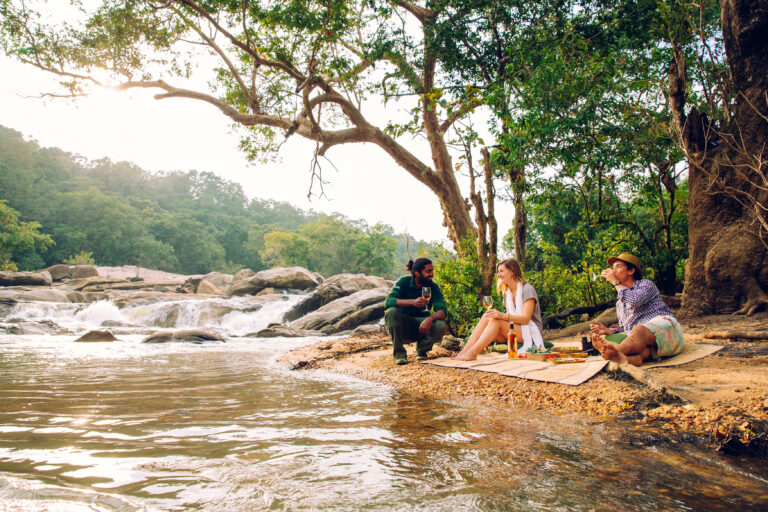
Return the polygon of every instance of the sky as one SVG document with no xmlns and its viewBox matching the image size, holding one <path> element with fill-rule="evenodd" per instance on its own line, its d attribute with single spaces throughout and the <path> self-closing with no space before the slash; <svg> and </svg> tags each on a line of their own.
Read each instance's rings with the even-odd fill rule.
<svg viewBox="0 0 768 512">
<path fill-rule="evenodd" d="M 67 99 L 41 99 L 41 93 L 54 89 L 55 80 L 51 75 L 0 54 L 0 125 L 15 129 L 44 147 L 54 147 L 93 160 L 106 157 L 115 162 L 128 161 L 150 172 L 181 170 L 207 171 L 241 185 L 247 197 L 283 201 L 302 209 L 330 213 L 338 212 L 351 219 L 361 219 L 372 225 L 381 222 L 392 226 L 397 233 L 407 232 L 411 237 L 431 242 L 447 241 L 440 205 L 435 195 L 400 167 L 382 150 L 372 144 L 351 144 L 336 146 L 328 151 L 329 161 L 322 160 L 325 197 L 308 196 L 311 180 L 310 166 L 315 143 L 293 136 L 283 144 L 276 160 L 268 163 L 249 163 L 238 147 L 239 137 L 233 131 L 227 118 L 213 107 L 191 99 L 174 99 L 155 100 L 151 91 L 132 90 L 124 92 L 102 89 L 74 102 Z M 513 213 L 511 205 L 497 204 L 497 217 L 502 237 L 511 226 Z M 432 163 L 423 140 L 400 140 L 415 151 L 426 164 Z M 383 106 L 375 104 L 368 108 L 375 114 L 387 113 Z M 467 180 L 463 180 L 462 186 L 467 196 Z"/>
</svg>

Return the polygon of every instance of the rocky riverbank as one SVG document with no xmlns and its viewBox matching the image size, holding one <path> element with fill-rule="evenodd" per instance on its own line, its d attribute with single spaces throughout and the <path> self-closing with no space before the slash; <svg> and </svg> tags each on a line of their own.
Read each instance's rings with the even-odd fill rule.
<svg viewBox="0 0 768 512">
<path fill-rule="evenodd" d="M 762 332 L 768 323 L 768 313 L 759 313 L 751 317 L 724 315 L 688 319 L 684 323 L 687 342 L 722 344 L 724 348 L 715 354 L 681 366 L 658 368 L 645 371 L 611 364 L 607 369 L 578 387 L 524 380 L 495 374 L 415 363 L 413 347 L 409 347 L 409 365 L 397 366 L 393 362 L 388 335 L 381 329 L 363 335 L 320 342 L 285 354 L 281 360 L 295 368 L 319 368 L 385 384 L 403 392 L 420 394 L 437 399 L 472 399 L 504 407 L 543 409 L 553 414 L 584 414 L 593 422 L 620 421 L 627 422 L 653 442 L 692 442 L 729 454 L 744 454 L 761 457 L 768 455 L 768 339 L 746 341 L 740 334 Z M 580 335 L 561 337 L 549 332 L 559 345 L 577 344 Z M 437 346 L 430 357 L 449 355 L 449 351 Z M 719 338 L 709 338 L 714 332 Z"/>
</svg>

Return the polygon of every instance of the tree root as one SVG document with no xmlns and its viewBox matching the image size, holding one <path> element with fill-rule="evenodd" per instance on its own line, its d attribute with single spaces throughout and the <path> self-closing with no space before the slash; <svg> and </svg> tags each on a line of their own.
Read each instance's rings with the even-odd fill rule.
<svg viewBox="0 0 768 512">
<path fill-rule="evenodd" d="M 728 339 L 733 340 L 756 341 L 768 341 L 768 331 L 737 331 L 716 331 L 708 332 L 703 335 L 703 338 L 708 339 Z"/>
</svg>

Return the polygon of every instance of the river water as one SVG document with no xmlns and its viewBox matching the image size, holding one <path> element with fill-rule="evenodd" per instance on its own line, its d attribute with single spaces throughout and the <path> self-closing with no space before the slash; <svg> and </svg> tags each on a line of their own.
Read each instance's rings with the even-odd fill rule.
<svg viewBox="0 0 768 512">
<path fill-rule="evenodd" d="M 291 371 L 275 361 L 282 352 L 317 339 L 262 339 L 237 335 L 279 319 L 296 298 L 289 298 L 249 312 L 247 306 L 217 317 L 204 315 L 210 305 L 191 302 L 182 305 L 173 328 L 208 326 L 231 337 L 227 344 L 142 344 L 139 329 L 157 322 L 159 305 L 138 311 L 119 310 L 111 304 L 74 305 L 22 304 L 6 314 L 3 321 L 55 322 L 76 334 L 0 334 L 0 510 L 70 511 L 197 510 L 234 511 L 269 510 L 589 510 L 765 510 L 768 505 L 768 472 L 763 461 L 721 457 L 686 444 L 644 442 L 644 434 L 613 424 L 594 424 L 584 417 L 554 416 L 544 412 L 484 407 L 468 402 L 433 401 L 373 384 L 319 371 Z M 119 341 L 108 343 L 72 343 L 79 333 L 109 321 L 123 323 L 118 332 Z"/>
</svg>

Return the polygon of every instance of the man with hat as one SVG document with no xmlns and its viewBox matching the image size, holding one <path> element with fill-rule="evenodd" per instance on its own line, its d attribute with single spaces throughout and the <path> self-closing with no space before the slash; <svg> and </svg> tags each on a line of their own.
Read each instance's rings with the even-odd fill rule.
<svg viewBox="0 0 768 512">
<path fill-rule="evenodd" d="M 597 321 L 591 325 L 593 344 L 602 354 L 603 358 L 621 363 L 627 362 L 639 367 L 646 360 L 657 360 L 661 357 L 674 355 L 680 352 L 683 346 L 683 333 L 682 328 L 661 297 L 659 290 L 653 282 L 642 278 L 642 263 L 637 257 L 629 253 L 625 252 L 608 259 L 609 267 L 600 274 L 617 289 L 618 295 L 616 306 L 620 328 L 612 329 Z M 627 337 L 616 346 L 608 342 L 601 336 L 620 332 L 628 333 Z"/>
</svg>

